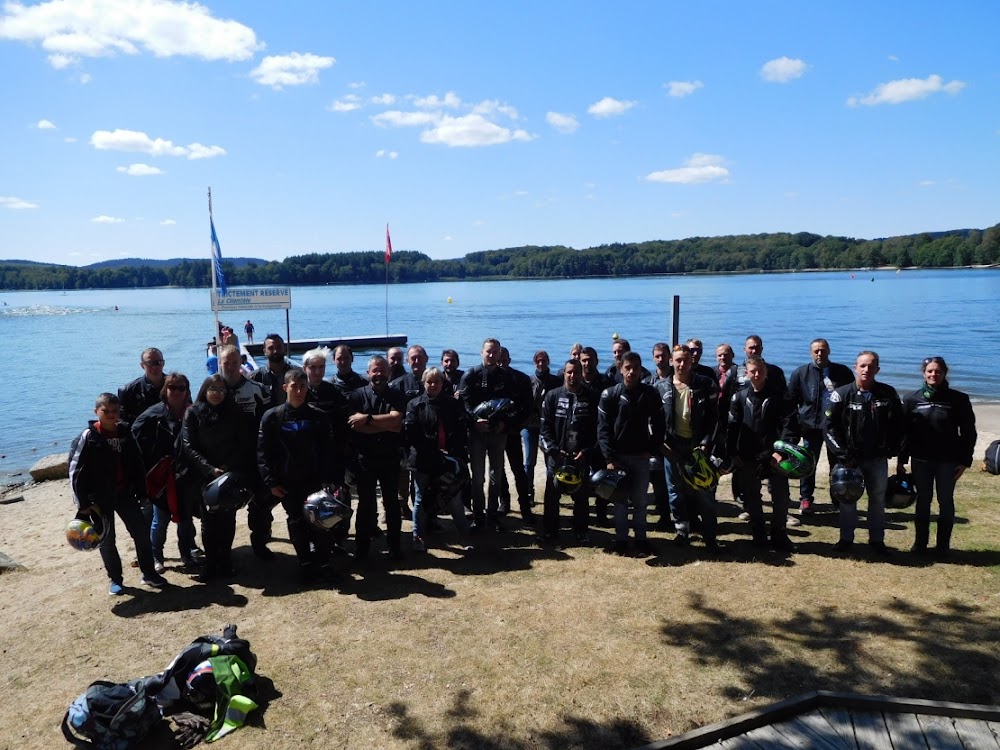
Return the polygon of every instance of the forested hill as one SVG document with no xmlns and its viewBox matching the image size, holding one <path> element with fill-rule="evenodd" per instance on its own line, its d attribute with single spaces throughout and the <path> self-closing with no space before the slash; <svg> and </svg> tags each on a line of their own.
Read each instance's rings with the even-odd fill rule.
<svg viewBox="0 0 1000 750">
<path fill-rule="evenodd" d="M 606 245 L 580 250 L 561 246 L 545 247 L 530 246 L 470 253 L 460 259 L 435 260 L 417 251 L 394 252 L 389 268 L 390 281 L 397 283 L 458 279 L 559 278 L 593 276 L 632 276 L 675 273 L 745 272 L 894 266 L 931 268 L 1000 263 L 1000 224 L 984 230 L 969 229 L 868 240 L 803 233 L 782 233 L 712 237 Z M 155 287 L 160 286 L 201 287 L 210 285 L 209 260 L 183 260 L 171 266 L 136 260 L 136 265 L 100 268 L 29 264 L 0 260 L 0 288 L 9 290 Z M 225 260 L 223 266 L 228 285 L 312 285 L 334 283 L 382 283 L 385 278 L 384 253 L 379 251 L 290 256 L 281 262 L 247 262 L 238 266 Z"/>
</svg>

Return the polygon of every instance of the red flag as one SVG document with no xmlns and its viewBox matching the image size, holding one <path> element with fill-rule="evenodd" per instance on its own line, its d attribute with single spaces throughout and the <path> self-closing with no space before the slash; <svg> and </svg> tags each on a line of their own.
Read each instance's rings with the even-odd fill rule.
<svg viewBox="0 0 1000 750">
<path fill-rule="evenodd" d="M 385 262 L 387 266 L 390 262 L 392 254 L 392 248 L 390 235 L 389 230 L 389 226 L 387 223 L 386 230 L 386 239 Z"/>
</svg>

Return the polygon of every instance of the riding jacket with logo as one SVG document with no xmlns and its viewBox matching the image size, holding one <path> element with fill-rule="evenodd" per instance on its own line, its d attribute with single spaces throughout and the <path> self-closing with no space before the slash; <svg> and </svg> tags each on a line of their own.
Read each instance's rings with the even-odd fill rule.
<svg viewBox="0 0 1000 750">
<path fill-rule="evenodd" d="M 839 461 L 853 461 L 894 456 L 898 454 L 902 437 L 902 408 L 896 390 L 887 384 L 875 381 L 870 391 L 861 391 L 855 382 L 837 389 L 832 393 L 825 431 L 825 439 L 830 450 Z"/>
</svg>

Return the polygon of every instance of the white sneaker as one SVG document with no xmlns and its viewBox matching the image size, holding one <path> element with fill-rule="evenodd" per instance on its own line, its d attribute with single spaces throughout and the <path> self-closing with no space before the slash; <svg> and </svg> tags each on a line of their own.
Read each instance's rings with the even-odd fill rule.
<svg viewBox="0 0 1000 750">
<path fill-rule="evenodd" d="M 801 521 L 796 516 L 788 515 L 786 519 L 786 528 L 792 528 L 801 526 Z"/>
<path fill-rule="evenodd" d="M 157 573 L 161 573 L 165 572 L 165 566 L 163 562 L 159 560 L 154 562 L 154 569 Z"/>
<path fill-rule="evenodd" d="M 738 514 L 738 518 L 745 521 L 750 519 L 750 515 L 748 512 L 744 511 Z"/>
</svg>

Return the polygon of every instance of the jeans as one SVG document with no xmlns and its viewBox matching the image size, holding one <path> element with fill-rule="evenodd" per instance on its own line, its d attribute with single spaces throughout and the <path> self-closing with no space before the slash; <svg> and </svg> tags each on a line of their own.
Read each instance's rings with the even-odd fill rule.
<svg viewBox="0 0 1000 750">
<path fill-rule="evenodd" d="M 746 462 L 735 468 L 733 475 L 733 481 L 743 499 L 746 510 L 750 515 L 751 531 L 755 542 L 765 542 L 768 538 L 767 526 L 764 515 L 762 501 L 762 489 L 763 481 L 759 475 L 759 466 L 754 462 Z M 787 539 L 786 525 L 790 498 L 790 494 L 788 478 L 774 471 L 768 482 L 772 505 L 772 512 L 770 522 L 770 539 L 779 542 Z"/>
<path fill-rule="evenodd" d="M 537 461 L 540 432 L 540 427 L 524 427 L 521 432 L 521 436 L 523 455 L 523 465 L 525 473 L 531 485 L 531 490 L 532 498 L 534 495 L 534 472 Z"/>
<path fill-rule="evenodd" d="M 132 496 L 117 493 L 111 503 L 102 503 L 102 510 L 108 528 L 106 536 L 100 547 L 101 557 L 110 580 L 119 584 L 123 582 L 123 570 L 120 556 L 116 546 L 116 534 L 115 513 L 121 519 L 134 543 L 140 569 L 144 576 L 151 576 L 155 574 L 149 524 L 138 501 Z"/>
<path fill-rule="evenodd" d="M 472 478 L 473 506 L 473 511 L 476 517 L 481 516 L 487 510 L 492 515 L 496 515 L 498 510 L 498 498 L 496 493 L 490 493 L 488 509 L 486 507 L 486 496 L 484 485 L 486 478 L 486 462 L 488 456 L 490 469 L 498 476 L 504 475 L 504 452 L 506 441 L 506 435 L 502 433 L 481 433 L 472 428 L 469 435 L 469 447 Z"/>
<path fill-rule="evenodd" d="M 629 503 L 617 503 L 613 506 L 614 510 L 615 536 L 616 542 L 624 542 L 628 539 L 629 519 L 629 504 L 633 509 L 633 525 L 636 541 L 645 541 L 647 526 L 646 514 L 647 510 L 647 491 L 649 484 L 650 467 L 648 456 L 634 455 L 616 455 L 615 462 L 627 473 L 630 484 L 630 492 Z"/>
<path fill-rule="evenodd" d="M 177 532 L 178 548 L 181 559 L 185 561 L 192 557 L 192 552 L 196 547 L 196 534 L 195 527 L 190 509 L 187 505 L 188 500 L 178 487 L 179 520 L 177 524 Z M 150 535 L 154 559 L 160 562 L 164 560 L 164 549 L 168 529 L 171 519 L 171 514 L 168 508 L 154 504 Z"/>
<path fill-rule="evenodd" d="M 915 516 L 918 538 L 926 546 L 931 513 L 931 504 L 935 488 L 939 507 L 937 531 L 937 548 L 948 549 L 955 516 L 954 492 L 955 486 L 955 471 L 958 464 L 954 462 L 943 462 L 912 459 L 911 464 L 914 483 L 917 493 Z"/>
<path fill-rule="evenodd" d="M 885 457 L 860 460 L 857 465 L 864 477 L 868 502 L 867 518 L 870 544 L 884 544 L 885 518 L 885 509 L 884 498 L 888 480 L 888 463 Z M 853 542 L 858 519 L 857 504 L 841 502 L 839 512 L 840 540 L 846 542 Z"/>
<path fill-rule="evenodd" d="M 413 474 L 415 479 L 414 492 L 413 523 L 413 538 L 425 539 L 425 526 L 429 517 L 428 504 L 436 508 L 437 498 L 431 496 L 436 490 L 431 486 L 432 478 L 429 474 L 417 472 Z M 469 534 L 469 523 L 465 513 L 461 490 L 453 495 L 447 502 L 450 513 L 462 540 Z"/>
</svg>

